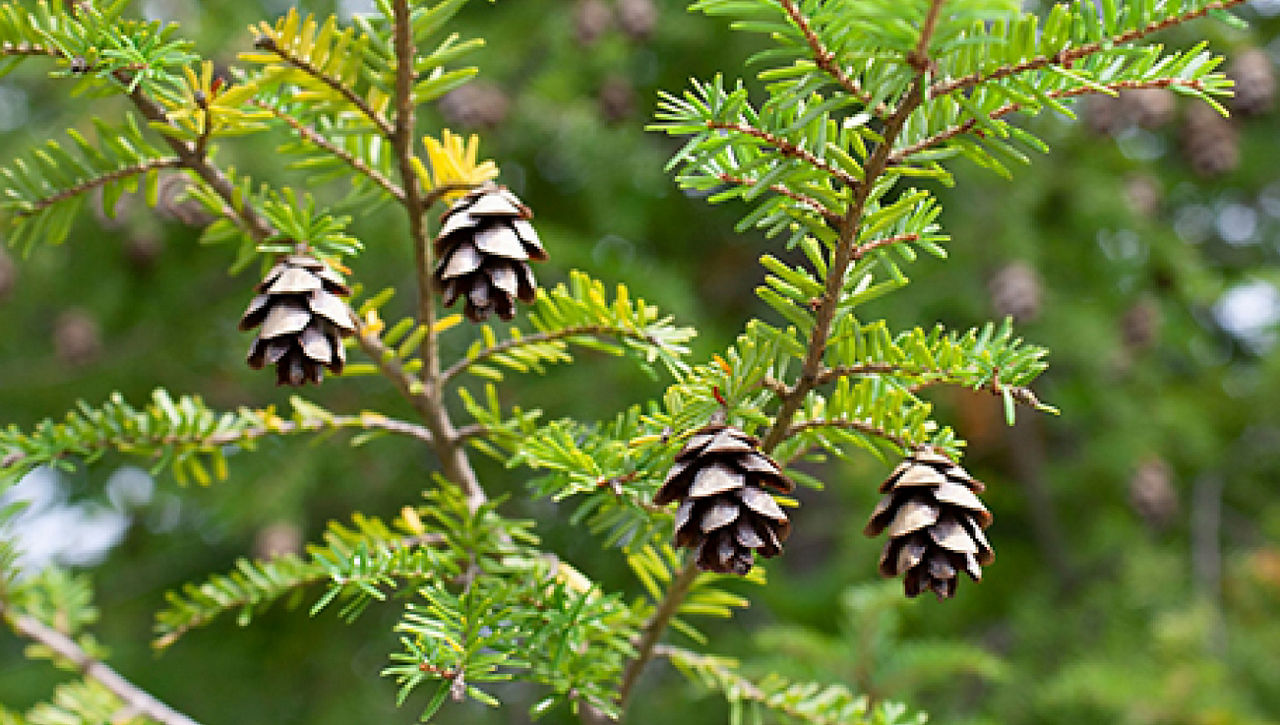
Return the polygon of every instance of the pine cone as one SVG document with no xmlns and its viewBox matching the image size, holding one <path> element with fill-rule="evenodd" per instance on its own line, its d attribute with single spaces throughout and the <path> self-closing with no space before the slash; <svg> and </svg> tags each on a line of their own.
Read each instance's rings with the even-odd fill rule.
<svg viewBox="0 0 1280 725">
<path fill-rule="evenodd" d="M 1011 316 L 1018 322 L 1026 322 L 1035 319 L 1040 313 L 1042 302 L 1041 282 L 1037 272 L 1031 264 L 1023 261 L 1014 261 L 1000 268 L 990 280 L 988 284 L 992 304 L 999 316 Z"/>
<path fill-rule="evenodd" d="M 281 258 L 255 288 L 257 294 L 250 303 L 239 324 L 240 329 L 246 331 L 262 325 L 247 356 L 248 365 L 255 370 L 274 363 L 277 371 L 277 384 L 300 386 L 309 381 L 318 384 L 322 381 L 325 366 L 337 375 L 345 366 L 345 351 L 340 338 L 353 334 L 355 326 L 351 311 L 342 298 L 351 294 L 342 277 L 323 261 L 309 254 L 299 253 Z"/>
<path fill-rule="evenodd" d="M 888 527 L 890 537 L 881 554 L 878 570 L 885 576 L 903 576 L 906 596 L 912 598 L 925 590 L 932 590 L 940 600 L 954 596 L 958 582 L 958 573 L 964 571 L 975 581 L 981 580 L 981 567 L 994 561 L 994 553 L 982 531 L 992 523 L 992 516 L 976 495 L 986 487 L 936 449 L 921 448 L 909 455 L 879 488 L 885 495 L 876 507 L 864 531 L 867 536 L 877 536 Z"/>
<path fill-rule="evenodd" d="M 696 431 L 676 457 L 673 465 L 655 499 L 657 505 L 681 501 L 675 517 L 675 546 L 697 549 L 697 565 L 703 570 L 744 575 L 752 568 L 756 551 L 766 558 L 777 556 L 790 532 L 790 521 L 764 487 L 788 494 L 795 487 L 770 457 L 759 451 L 759 441 L 735 428 L 723 425 L 711 425 Z"/>
<path fill-rule="evenodd" d="M 612 11 L 608 5 L 601 0 L 579 0 L 574 13 L 575 34 L 579 43 L 583 46 L 593 45 L 612 25 L 614 20 Z"/>
<path fill-rule="evenodd" d="M 1231 122 L 1205 103 L 1193 103 L 1188 108 L 1182 131 L 1182 146 L 1185 157 L 1195 173 L 1203 177 L 1217 176 L 1233 170 L 1238 166 L 1239 160 L 1238 134 Z"/>
<path fill-rule="evenodd" d="M 1234 95 L 1230 102 L 1231 109 L 1242 116 L 1258 115 L 1269 111 L 1273 105 L 1276 92 L 1276 79 L 1270 56 L 1267 51 L 1257 48 L 1249 48 L 1235 57 L 1226 75 L 1235 82 Z"/>
<path fill-rule="evenodd" d="M 465 314 L 473 321 L 483 321 L 493 311 L 504 321 L 514 317 L 514 298 L 530 304 L 536 297 L 536 282 L 527 260 L 545 260 L 547 255 L 529 220 L 533 214 L 517 197 L 504 187 L 489 184 L 471 192 L 454 204 L 443 216 L 443 226 L 434 243 L 438 263 L 435 270 L 436 283 L 442 291 L 444 305 L 450 308 L 460 296 L 466 297 Z"/>
<path fill-rule="evenodd" d="M 627 35 L 636 40 L 643 40 L 649 37 L 653 31 L 658 19 L 658 8 L 653 0 L 617 0 L 619 25 Z"/>
<path fill-rule="evenodd" d="M 1152 457 L 1142 462 L 1131 478 L 1129 484 L 1129 496 L 1131 505 L 1150 527 L 1156 530 L 1164 529 L 1174 520 L 1178 513 L 1180 506 L 1178 493 L 1174 485 L 1174 473 L 1170 465 L 1162 459 Z"/>
</svg>

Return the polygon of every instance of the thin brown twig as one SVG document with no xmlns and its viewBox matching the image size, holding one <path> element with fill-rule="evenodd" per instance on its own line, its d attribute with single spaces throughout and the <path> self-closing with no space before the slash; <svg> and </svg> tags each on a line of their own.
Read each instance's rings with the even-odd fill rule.
<svg viewBox="0 0 1280 725">
<path fill-rule="evenodd" d="M 97 187 L 104 186 L 115 181 L 161 169 L 182 167 L 183 163 L 180 158 L 166 158 L 149 160 L 115 170 L 83 181 L 49 196 L 39 199 L 17 213 L 16 217 L 26 217 L 34 215 L 52 206 L 77 196 Z"/>
<path fill-rule="evenodd" d="M 836 54 L 825 47 L 810 23 L 793 0 L 778 0 L 788 16 L 801 32 L 809 46 L 816 65 L 834 79 L 839 85 L 865 105 L 869 104 L 873 97 L 856 81 L 850 77 L 836 60 Z M 874 115 L 882 117 L 889 115 L 889 109 L 881 103 L 870 109 Z"/>
<path fill-rule="evenodd" d="M 971 118 L 960 124 L 957 124 L 908 146 L 899 149 L 890 158 L 890 165 L 902 164 L 909 157 L 973 130 L 977 125 L 977 119 Z M 1120 81 L 1100 85 L 1112 91 L 1159 88 L 1166 88 L 1176 86 L 1199 90 L 1204 88 L 1203 83 L 1197 80 L 1159 79 L 1151 81 Z M 1056 99 L 1076 97 L 1101 92 L 1092 86 L 1081 86 L 1075 88 L 1045 92 L 1045 96 Z M 988 120 L 996 120 L 1023 109 L 1020 103 L 1009 103 L 986 114 Z"/>
<path fill-rule="evenodd" d="M 1053 65 L 1068 66 L 1075 61 L 1114 46 L 1135 41 L 1153 33 L 1202 17 L 1214 10 L 1224 10 L 1243 3 L 1246 0 L 1220 0 L 1195 11 L 1149 23 L 1141 28 L 1133 29 L 1102 42 L 1087 43 L 1073 48 L 1068 48 L 1052 56 L 1038 56 L 1013 65 L 1000 67 L 988 73 L 977 72 L 953 79 L 937 82 L 929 88 L 927 97 L 931 99 L 954 91 L 973 87 L 986 82 Z"/>
<path fill-rule="evenodd" d="M 405 194 L 401 188 L 381 173 L 370 167 L 363 161 L 326 138 L 310 126 L 276 106 L 254 98 L 250 103 L 269 112 L 292 128 L 302 139 L 340 159 L 359 173 L 365 176 L 381 187 L 399 202 L 403 202 Z"/>
<path fill-rule="evenodd" d="M 759 139 L 775 149 L 783 155 L 798 159 L 826 173 L 852 188 L 859 186 L 859 181 L 847 172 L 831 165 L 807 150 L 799 147 L 787 140 L 769 132 L 743 123 L 733 123 L 709 121 L 705 125 L 711 129 L 724 130 L 739 133 Z"/>
<path fill-rule="evenodd" d="M 265 36 L 258 39 L 257 46 L 274 54 L 282 60 L 319 81 L 340 95 L 360 111 L 375 127 L 381 134 L 389 139 L 393 137 L 395 131 L 391 123 L 380 113 L 371 106 L 348 85 L 340 80 L 328 75 L 305 59 L 295 56 L 286 49 L 280 47 L 271 39 Z"/>
<path fill-rule="evenodd" d="M 671 620 L 677 612 L 697 577 L 699 572 L 695 558 L 690 558 L 672 581 L 663 598 L 646 623 L 636 647 L 636 656 L 626 664 L 618 696 L 619 709 L 624 709 L 640 675 L 653 656 L 655 647 Z"/>
<path fill-rule="evenodd" d="M 767 187 L 774 192 L 785 196 L 817 213 L 830 221 L 839 221 L 843 216 L 830 210 L 820 202 L 813 198 L 792 190 L 783 184 L 772 184 Z M 725 183 L 742 186 L 753 186 L 757 184 L 756 180 L 743 177 L 739 177 L 722 173 L 716 175 L 718 179 Z"/>
<path fill-rule="evenodd" d="M 853 254 L 854 261 L 862 259 L 867 254 L 876 249 L 902 243 L 917 242 L 920 238 L 920 234 L 907 234 L 897 235 L 885 238 L 871 240 L 856 247 Z"/>
<path fill-rule="evenodd" d="M 6 603 L 0 601 L 0 615 L 4 616 L 16 633 L 50 648 L 60 657 L 72 663 L 84 676 L 97 682 L 111 692 L 123 702 L 125 707 L 163 725 L 198 725 L 196 721 L 170 707 L 132 683 L 106 664 L 92 657 L 71 638 L 31 616 L 11 609 Z"/>
<path fill-rule="evenodd" d="M 101 439 L 83 447 L 94 451 L 110 449 L 127 450 L 141 445 L 162 446 L 186 444 L 203 451 L 212 450 L 221 446 L 249 442 L 272 435 L 289 435 L 306 432 L 352 428 L 367 430 L 381 430 L 415 438 L 429 444 L 433 443 L 433 438 L 429 430 L 417 424 L 376 414 L 360 414 L 356 415 L 335 415 L 298 421 L 278 420 L 265 425 L 218 433 L 198 438 L 192 438 L 180 435 L 144 436 L 120 436 Z M 22 451 L 12 451 L 0 460 L 0 469 L 10 468 L 28 458 L 29 454 Z"/>
</svg>

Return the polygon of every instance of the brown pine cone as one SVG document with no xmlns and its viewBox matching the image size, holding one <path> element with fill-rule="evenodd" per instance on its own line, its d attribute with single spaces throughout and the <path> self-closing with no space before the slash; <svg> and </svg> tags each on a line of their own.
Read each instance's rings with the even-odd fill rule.
<svg viewBox="0 0 1280 725">
<path fill-rule="evenodd" d="M 975 494 L 985 491 L 985 486 L 936 449 L 925 447 L 912 452 L 878 489 L 885 495 L 876 507 L 864 531 L 865 535 L 875 537 L 888 527 L 890 537 L 881 554 L 879 568 L 882 576 L 903 576 L 906 596 L 912 598 L 926 590 L 932 590 L 940 601 L 955 595 L 959 572 L 965 572 L 975 581 L 981 581 L 981 566 L 991 564 L 995 555 L 983 532 L 992 522 L 992 516 Z"/>
<path fill-rule="evenodd" d="M 1242 116 L 1252 116 L 1266 113 L 1273 105 L 1276 92 L 1276 79 L 1270 55 L 1264 49 L 1250 48 L 1239 53 L 1233 60 L 1226 75 L 1235 82 L 1234 95 L 1229 102 L 1232 110 Z"/>
<path fill-rule="evenodd" d="M 1217 176 L 1234 170 L 1239 165 L 1239 150 L 1238 133 L 1230 121 L 1205 103 L 1191 103 L 1188 108 L 1181 135 L 1183 154 L 1195 173 L 1203 177 Z"/>
<path fill-rule="evenodd" d="M 487 184 L 462 197 L 444 214 L 442 228 L 434 243 L 438 261 L 434 274 L 446 307 L 452 306 L 460 296 L 466 298 L 465 315 L 474 322 L 482 321 L 494 312 L 505 321 L 514 317 L 514 300 L 532 303 L 536 297 L 536 282 L 528 260 L 546 260 L 547 255 L 529 220 L 533 214 L 517 197 L 504 187 Z"/>
<path fill-rule="evenodd" d="M 790 521 L 765 488 L 788 494 L 795 487 L 771 458 L 759 450 L 759 440 L 727 425 L 709 425 L 695 432 L 677 456 L 663 485 L 655 497 L 655 504 L 663 505 L 676 501 L 681 501 L 675 517 L 675 546 L 697 549 L 697 566 L 707 571 L 745 575 L 753 567 L 755 551 L 768 559 L 779 554 L 790 532 Z"/>
<path fill-rule="evenodd" d="M 300 253 L 282 257 L 255 288 L 257 294 L 250 303 L 239 324 L 239 329 L 246 331 L 262 325 L 247 356 L 248 365 L 255 370 L 273 363 L 277 368 L 277 384 L 299 386 L 309 381 L 318 384 L 323 380 L 323 367 L 339 375 L 345 364 L 345 351 L 341 338 L 352 334 L 355 329 L 353 314 L 342 298 L 352 294 L 342 277 L 323 261 L 309 254 Z"/>
</svg>

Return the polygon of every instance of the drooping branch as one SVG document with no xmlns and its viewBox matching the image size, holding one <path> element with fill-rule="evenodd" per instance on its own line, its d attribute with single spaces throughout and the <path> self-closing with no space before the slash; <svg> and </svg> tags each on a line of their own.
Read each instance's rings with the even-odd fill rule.
<svg viewBox="0 0 1280 725">
<path fill-rule="evenodd" d="M 149 160 L 116 169 L 84 180 L 48 196 L 32 202 L 15 215 L 19 217 L 32 216 L 52 206 L 85 193 L 91 190 L 129 177 L 143 175 L 156 170 L 180 167 L 184 165 L 180 158 L 162 158 Z"/>
<path fill-rule="evenodd" d="M 1099 87 L 1116 92 L 1127 90 L 1166 88 L 1176 86 L 1196 90 L 1203 90 L 1204 86 L 1200 80 L 1159 79 L 1150 81 L 1121 81 L 1093 86 L 1082 86 L 1069 89 L 1053 90 L 1045 92 L 1046 97 L 1057 99 L 1076 97 L 1092 94 L 1101 94 Z M 962 123 L 954 125 L 908 146 L 901 148 L 890 156 L 890 165 L 899 165 L 914 155 L 966 133 L 973 131 L 978 125 L 977 119 L 971 118 Z M 996 120 L 1022 110 L 1023 106 L 1018 103 L 1008 103 L 988 113 L 985 119 Z"/>
<path fill-rule="evenodd" d="M 834 79 L 844 90 L 860 100 L 865 105 L 871 104 L 872 96 L 859 83 L 848 75 L 845 70 L 836 60 L 836 54 L 825 46 L 812 27 L 808 19 L 800 10 L 793 0 L 778 0 L 788 16 L 801 32 L 809 46 L 816 65 Z M 889 115 L 889 110 L 881 103 L 869 109 L 874 115 L 882 117 Z"/>
<path fill-rule="evenodd" d="M 363 161 L 331 141 L 307 124 L 276 106 L 254 98 L 250 104 L 268 111 L 291 127 L 303 140 L 333 155 L 347 164 L 353 169 L 371 180 L 386 191 L 396 200 L 403 203 L 404 191 L 380 172 L 370 167 Z"/>
<path fill-rule="evenodd" d="M 1069 67 L 1073 62 L 1115 46 L 1133 42 L 1152 34 L 1202 17 L 1215 10 L 1223 10 L 1242 4 L 1246 0 L 1217 0 L 1200 9 L 1149 23 L 1143 27 L 1130 30 L 1103 41 L 1084 44 L 1071 48 L 1067 48 L 1052 56 L 1037 56 L 1013 65 L 1003 66 L 992 71 L 984 73 L 977 72 L 958 78 L 936 82 L 929 88 L 927 97 L 931 99 L 958 90 L 971 88 L 987 82 L 1054 65 Z"/>
<path fill-rule="evenodd" d="M 255 44 L 259 49 L 268 51 L 309 76 L 319 81 L 340 95 L 361 112 L 375 127 L 381 134 L 389 139 L 393 137 L 394 130 L 390 122 L 380 113 L 371 106 L 348 85 L 340 79 L 330 76 L 303 58 L 295 56 L 286 49 L 280 47 L 270 38 L 265 36 L 258 39 Z"/>
<path fill-rule="evenodd" d="M 162 725 L 199 725 L 195 720 L 173 709 L 122 676 L 111 667 L 93 658 L 71 638 L 31 616 L 13 610 L 0 600 L 0 612 L 17 634 L 42 644 L 72 664 L 87 677 L 99 683 L 122 701 L 127 708 Z"/>
<path fill-rule="evenodd" d="M 780 154 L 797 159 L 827 174 L 852 188 L 859 186 L 859 181 L 847 172 L 831 165 L 807 150 L 799 147 L 787 140 L 769 132 L 743 123 L 732 123 L 709 121 L 705 124 L 708 128 L 738 133 L 759 139 L 775 149 Z"/>
</svg>

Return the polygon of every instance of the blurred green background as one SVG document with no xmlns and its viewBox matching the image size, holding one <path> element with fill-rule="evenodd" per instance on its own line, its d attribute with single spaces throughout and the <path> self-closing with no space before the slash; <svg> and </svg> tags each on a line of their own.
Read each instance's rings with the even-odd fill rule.
<svg viewBox="0 0 1280 725">
<path fill-rule="evenodd" d="M 898 582 L 879 582 L 874 570 L 880 544 L 860 535 L 886 466 L 862 455 L 814 469 L 827 490 L 803 492 L 786 556 L 768 565 L 769 587 L 742 589 L 754 603 L 734 620 L 711 626 L 711 651 L 742 657 L 749 670 L 841 681 L 874 697 L 904 701 L 940 723 L 1105 723 L 1222 725 L 1280 723 L 1280 431 L 1280 360 L 1274 331 L 1280 316 L 1280 127 L 1273 107 L 1278 1 L 1245 5 L 1246 32 L 1209 20 L 1164 35 L 1170 45 L 1210 39 L 1241 86 L 1230 122 L 1158 90 L 1083 106 L 1079 122 L 1051 116 L 1030 121 L 1055 149 L 1007 181 L 961 162 L 955 189 L 940 190 L 952 258 L 913 265 L 914 285 L 873 310 L 898 328 L 941 322 L 961 328 L 1013 314 L 1024 337 L 1051 348 L 1051 367 L 1036 389 L 1062 416 L 1021 415 L 1008 429 L 995 398 L 960 392 L 935 392 L 941 418 L 970 440 L 967 466 L 987 482 L 997 560 L 980 585 L 965 583 L 954 601 L 903 600 Z M 298 440 L 267 443 L 261 455 L 233 459 L 231 480 L 208 488 L 185 488 L 109 459 L 74 474 L 33 473 L 18 492 L 38 502 L 22 522 L 33 566 L 50 560 L 91 569 L 98 588 L 99 634 L 119 670 L 203 723 L 331 723 L 411 722 L 421 701 L 395 710 L 393 684 L 380 678 L 399 605 L 372 609 L 354 626 L 277 607 L 242 630 L 229 618 L 190 635 L 159 657 L 149 649 L 150 619 L 167 590 L 227 568 L 237 556 L 295 548 L 353 510 L 390 516 L 428 484 L 429 458 L 409 441 L 382 439 L 356 450 Z M 643 131 L 659 89 L 682 90 L 688 77 L 751 76 L 742 61 L 763 43 L 665 0 L 510 0 L 469 6 L 457 29 L 487 38 L 479 80 L 422 114 L 423 131 L 477 131 L 509 184 L 530 204 L 553 259 L 538 270 L 545 285 L 579 267 L 608 282 L 619 281 L 701 330 L 696 352 L 701 359 L 726 346 L 750 315 L 769 316 L 751 292 L 762 276 L 755 259 L 776 243 L 732 231 L 739 210 L 684 197 L 661 169 L 676 143 Z M 88 213 L 66 245 L 0 255 L 0 423 L 25 427 L 116 390 L 139 402 L 156 386 L 202 394 L 214 407 L 285 405 L 288 393 L 242 363 L 249 337 L 234 330 L 254 274 L 227 275 L 231 250 L 198 245 L 190 207 L 172 202 L 159 217 L 132 199 L 114 219 Z M 601 418 L 664 387 L 624 362 L 585 354 L 579 364 L 506 386 L 508 401 L 559 415 Z M 64 128 L 125 112 L 121 102 L 67 98 L 33 61 L 0 83 L 0 157 L 8 159 Z M 480 463 L 491 494 L 512 494 L 503 511 L 538 518 L 540 536 L 591 577 L 639 595 L 620 556 L 566 523 L 569 512 L 523 496 L 526 473 Z M 205 54 L 227 64 L 253 41 L 244 26 L 287 10 L 286 2 L 150 0 L 137 4 L 146 15 L 180 21 Z M 367 289 L 401 286 L 393 311 L 409 313 L 413 292 L 403 228 L 373 213 L 353 224 L 368 250 L 350 265 Z M 658 662 L 644 680 L 629 721 L 723 722 L 728 709 Z M 0 702 L 17 710 L 46 697 L 61 675 L 21 657 L 22 642 L 0 636 Z M 334 380 L 309 395 L 336 412 L 377 409 L 410 417 L 412 412 L 382 380 Z M 304 176 L 277 166 L 276 137 L 223 144 L 220 158 L 258 176 L 305 185 Z M 512 685 L 497 692 L 512 707 L 451 706 L 438 717 L 444 723 L 521 723 L 537 692 Z M 361 3 L 309 2 L 303 10 L 349 14 Z M 445 336 L 452 355 L 467 346 L 469 330 Z"/>
</svg>

